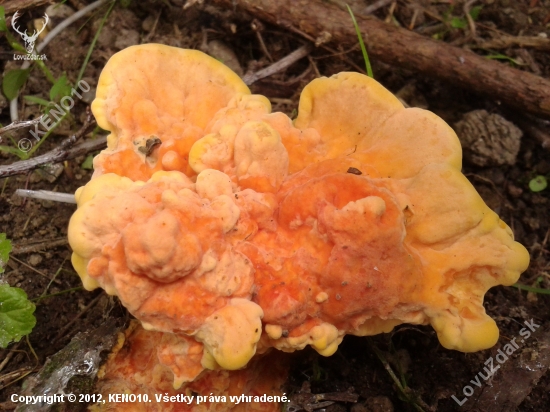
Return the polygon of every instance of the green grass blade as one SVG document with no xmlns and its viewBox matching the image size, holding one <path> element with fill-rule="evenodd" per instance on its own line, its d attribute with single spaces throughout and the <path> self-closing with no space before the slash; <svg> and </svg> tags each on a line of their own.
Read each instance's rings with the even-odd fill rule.
<svg viewBox="0 0 550 412">
<path fill-rule="evenodd" d="M 550 289 L 538 288 L 528 286 L 516 283 L 516 284 L 513 285 L 513 287 L 517 287 L 518 289 L 523 290 L 530 292 L 541 294 L 549 294 L 550 296 Z"/>
<path fill-rule="evenodd" d="M 78 85 L 79 81 L 82 79 L 83 75 L 95 46 L 104 25 L 114 6 L 117 1 L 113 1 L 104 16 L 89 47 L 87 54 L 79 72 L 76 80 L 75 85 Z"/>
<path fill-rule="evenodd" d="M 358 25 L 353 12 L 347 3 L 346 5 L 349 13 L 352 19 L 359 41 L 362 52 L 365 62 L 367 74 L 369 77 L 374 78 L 373 74 L 372 69 L 368 55 L 362 36 Z"/>
</svg>

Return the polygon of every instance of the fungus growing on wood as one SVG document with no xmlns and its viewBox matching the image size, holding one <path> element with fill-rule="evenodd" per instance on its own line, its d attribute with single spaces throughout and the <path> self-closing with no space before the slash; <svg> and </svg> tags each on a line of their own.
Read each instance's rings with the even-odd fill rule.
<svg viewBox="0 0 550 412">
<path fill-rule="evenodd" d="M 354 72 L 313 80 L 301 94 L 298 117 L 293 123 L 284 113 L 271 113 L 269 100 L 254 94 L 225 66 L 200 52 L 155 45 L 129 47 L 111 58 L 101 76 L 93 110 L 101 127 L 111 132 L 107 148 L 94 161 L 95 172 L 91 181 L 76 192 L 78 208 L 70 222 L 69 241 L 74 251 L 72 261 L 87 290 L 100 286 L 119 299 L 146 329 L 178 337 L 165 340 L 163 363 L 173 371 L 175 387 L 199 377 L 203 369 L 241 369 L 257 354 L 272 348 L 291 352 L 310 345 L 326 357 L 334 353 L 345 334 L 372 335 L 389 331 L 401 323 L 432 324 L 443 347 L 471 353 L 495 345 L 499 331 L 482 306 L 485 291 L 496 285 L 512 285 L 529 263 L 528 251 L 513 239 L 512 231 L 490 210 L 461 172 L 461 148 L 455 133 L 444 121 L 429 111 L 405 107 L 375 80 Z M 146 149 L 151 135 L 156 139 L 153 150 Z"/>
</svg>

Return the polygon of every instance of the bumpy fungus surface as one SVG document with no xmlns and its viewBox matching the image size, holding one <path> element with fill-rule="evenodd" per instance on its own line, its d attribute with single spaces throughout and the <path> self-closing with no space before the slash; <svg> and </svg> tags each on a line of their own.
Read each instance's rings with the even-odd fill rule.
<svg viewBox="0 0 550 412">
<path fill-rule="evenodd" d="M 287 360 L 278 353 L 274 352 L 251 361 L 247 368 L 237 371 L 218 370 L 205 372 L 193 382 L 183 385 L 178 389 L 174 389 L 172 384 L 173 376 L 169 368 L 163 363 L 166 358 L 165 350 L 167 342 L 173 343 L 174 335 L 160 332 L 146 331 L 134 320 L 118 342 L 99 372 L 95 392 L 102 395 L 106 403 L 98 403 L 90 408 L 90 412 L 226 412 L 280 412 L 279 403 L 272 400 L 280 399 L 283 395 L 280 389 L 286 380 L 287 374 Z M 111 394 L 140 394 L 142 402 L 111 402 Z M 261 402 L 262 395 L 266 401 L 271 396 L 271 402 Z M 142 401 L 146 395 L 151 402 Z M 241 397 L 244 393 L 248 398 Z"/>
<path fill-rule="evenodd" d="M 88 290 L 99 286 L 117 296 L 146 329 L 169 333 L 186 344 L 166 342 L 166 364 L 173 370 L 176 386 L 197 376 L 203 368 L 240 369 L 257 353 L 272 347 L 289 352 L 311 345 L 323 355 L 332 355 L 345 334 L 370 335 L 387 332 L 400 323 L 432 324 L 443 347 L 469 352 L 491 347 L 498 338 L 498 328 L 482 307 L 483 296 L 491 286 L 513 284 L 528 264 L 528 251 L 514 240 L 511 230 L 489 209 L 461 172 L 461 147 L 453 130 L 433 113 L 415 108 L 405 109 L 395 97 L 374 80 L 352 72 L 314 80 L 301 93 L 298 118 L 293 122 L 283 113 L 272 113 L 267 98 L 251 94 L 239 78 L 222 64 L 198 52 L 155 45 L 129 47 L 111 58 L 100 77 L 97 98 L 92 107 L 100 126 L 111 132 L 107 149 L 94 159 L 94 178 L 76 193 L 78 208 L 70 222 L 69 239 L 74 252 L 73 263 Z M 160 139 L 160 143 L 146 149 L 148 139 Z"/>
</svg>

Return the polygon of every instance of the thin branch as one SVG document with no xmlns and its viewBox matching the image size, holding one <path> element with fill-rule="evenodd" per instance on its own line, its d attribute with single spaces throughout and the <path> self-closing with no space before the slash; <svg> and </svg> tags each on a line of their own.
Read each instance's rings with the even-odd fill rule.
<svg viewBox="0 0 550 412">
<path fill-rule="evenodd" d="M 42 117 L 40 117 L 32 120 L 22 121 L 15 121 L 4 127 L 0 128 L 0 134 L 3 133 L 13 130 L 29 127 L 33 126 L 39 123 L 42 119 Z M 1 135 L 0 137 L 0 142 L 1 140 Z"/>
<path fill-rule="evenodd" d="M 19 341 L 14 347 L 10 349 L 4 360 L 0 363 L 0 371 L 2 371 L 9 361 L 17 351 L 18 348 L 21 343 L 21 341 Z"/>
<path fill-rule="evenodd" d="M 71 148 L 77 140 L 86 135 L 96 124 L 88 108 L 88 115 L 86 120 L 81 129 L 72 136 L 66 139 L 56 148 L 42 155 L 26 160 L 13 163 L 9 165 L 0 166 L 0 178 L 26 173 L 43 165 L 49 163 L 55 163 L 74 158 L 80 155 L 104 148 L 106 144 L 106 137 L 101 138 L 84 142 L 77 146 Z"/>
<path fill-rule="evenodd" d="M 379 9 L 388 5 L 394 1 L 395 0 L 379 0 L 374 3 L 373 4 L 368 6 L 356 13 L 358 15 L 368 15 L 373 13 Z"/>
<path fill-rule="evenodd" d="M 254 32 L 255 32 L 260 45 L 263 52 L 269 60 L 270 62 L 274 61 L 266 46 L 262 36 L 261 31 L 263 30 L 263 26 L 259 20 L 255 19 L 251 22 L 251 27 Z"/>
<path fill-rule="evenodd" d="M 4 375 L 0 376 L 0 385 L 1 383 L 0 390 L 1 390 L 7 387 L 28 375 L 33 371 L 34 367 L 24 367 L 14 371 L 10 372 Z M 2 383 L 7 381 L 10 382 L 4 384 Z"/>
<path fill-rule="evenodd" d="M 518 115 L 518 113 L 511 111 L 507 111 L 507 116 L 516 124 L 528 135 L 538 141 L 546 151 L 550 151 L 550 132 L 549 130 L 550 122 L 532 116 Z"/>
<path fill-rule="evenodd" d="M 261 79 L 272 75 L 281 71 L 285 69 L 297 61 L 305 57 L 310 53 L 312 49 L 311 45 L 308 44 L 301 47 L 285 57 L 271 65 L 265 68 L 254 73 L 248 73 L 243 76 L 243 80 L 245 84 L 250 85 Z"/>
<path fill-rule="evenodd" d="M 0 166 L 0 178 L 22 174 L 24 174 L 31 170 L 35 169 L 48 163 L 56 163 L 64 161 L 102 149 L 106 147 L 106 137 L 86 141 L 70 149 L 66 150 L 62 147 L 59 147 L 43 155 L 24 161 L 19 161 L 7 166 Z"/>
<path fill-rule="evenodd" d="M 400 380 L 395 373 L 381 351 L 375 345 L 369 337 L 366 341 L 368 345 L 378 358 L 381 362 L 395 384 L 401 393 L 416 410 L 420 412 L 429 411 L 435 410 L 428 405 L 410 388 L 403 385 Z"/>
<path fill-rule="evenodd" d="M 91 301 L 87 306 L 82 309 L 82 311 L 69 322 L 58 332 L 57 336 L 53 339 L 52 344 L 57 342 L 58 340 L 62 338 L 68 329 L 79 319 L 90 309 L 98 303 L 99 301 L 104 295 L 105 294 L 101 293 Z"/>
<path fill-rule="evenodd" d="M 18 263 L 24 266 L 28 269 L 35 272 L 49 280 L 52 281 L 52 278 L 48 277 L 47 275 L 33 267 L 19 259 L 14 257 L 15 256 L 10 256 L 10 260 L 12 259 Z M 62 283 L 58 280 L 54 280 L 56 284 L 60 284 Z"/>
<path fill-rule="evenodd" d="M 42 251 L 60 246 L 66 245 L 69 242 L 65 236 L 64 238 L 56 239 L 55 240 L 49 239 L 36 243 L 28 245 L 21 246 L 17 245 L 14 245 L 12 251 L 10 252 L 10 256 L 29 253 L 33 253 Z M 70 195 L 74 197 L 74 195 Z"/>
<path fill-rule="evenodd" d="M 62 193 L 44 190 L 38 190 L 38 191 L 22 189 L 17 189 L 15 193 L 17 196 L 37 199 L 46 200 L 65 203 L 76 204 L 76 201 L 74 197 L 74 194 Z"/>
<path fill-rule="evenodd" d="M 313 69 L 313 65 L 311 63 L 306 70 L 300 74 L 289 79 L 285 81 L 274 80 L 276 79 L 271 80 L 272 84 L 284 86 L 290 86 L 296 83 L 297 83 L 305 78 L 311 73 Z"/>
<path fill-rule="evenodd" d="M 497 100 L 519 111 L 550 119 L 550 80 L 512 68 L 504 64 L 487 59 L 470 51 L 422 36 L 409 30 L 384 23 L 370 16 L 357 20 L 362 33 L 366 34 L 370 59 L 377 59 L 392 66 L 413 70 L 431 78 L 436 78 L 452 84 L 460 84 L 462 88 L 484 95 L 493 101 Z M 220 5 L 227 9 L 240 9 L 263 21 L 283 27 L 288 31 L 304 33 L 308 40 L 316 38 L 326 31 L 332 34 L 332 43 L 344 48 L 356 43 L 355 31 L 343 11 L 324 0 L 310 0 L 306 1 L 281 0 L 274 2 L 270 0 L 211 0 L 211 4 Z"/>
<path fill-rule="evenodd" d="M 476 26 L 474 21 L 471 15 L 470 16 L 470 12 L 471 6 L 478 0 L 469 0 L 464 4 L 463 9 L 464 13 L 468 22 L 470 30 L 470 37 L 473 39 L 477 38 L 476 37 Z"/>
</svg>

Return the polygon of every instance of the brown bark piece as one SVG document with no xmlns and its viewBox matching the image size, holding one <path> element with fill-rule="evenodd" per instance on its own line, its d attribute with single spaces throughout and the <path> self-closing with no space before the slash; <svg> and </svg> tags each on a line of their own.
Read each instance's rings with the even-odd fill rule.
<svg viewBox="0 0 550 412">
<path fill-rule="evenodd" d="M 470 51 L 455 47 L 385 23 L 369 16 L 356 16 L 360 28 L 366 41 L 370 56 L 386 63 L 412 70 L 441 79 L 457 87 L 462 87 L 506 104 L 514 108 L 545 118 L 550 118 L 550 81 L 527 72 L 512 68 L 501 63 L 483 58 Z M 258 18 L 305 35 L 311 40 L 316 38 L 323 32 L 329 32 L 332 36 L 332 42 L 347 48 L 357 43 L 357 36 L 349 14 L 338 7 L 323 0 L 211 0 L 215 4 L 232 9 L 237 6 Z"/>
</svg>

